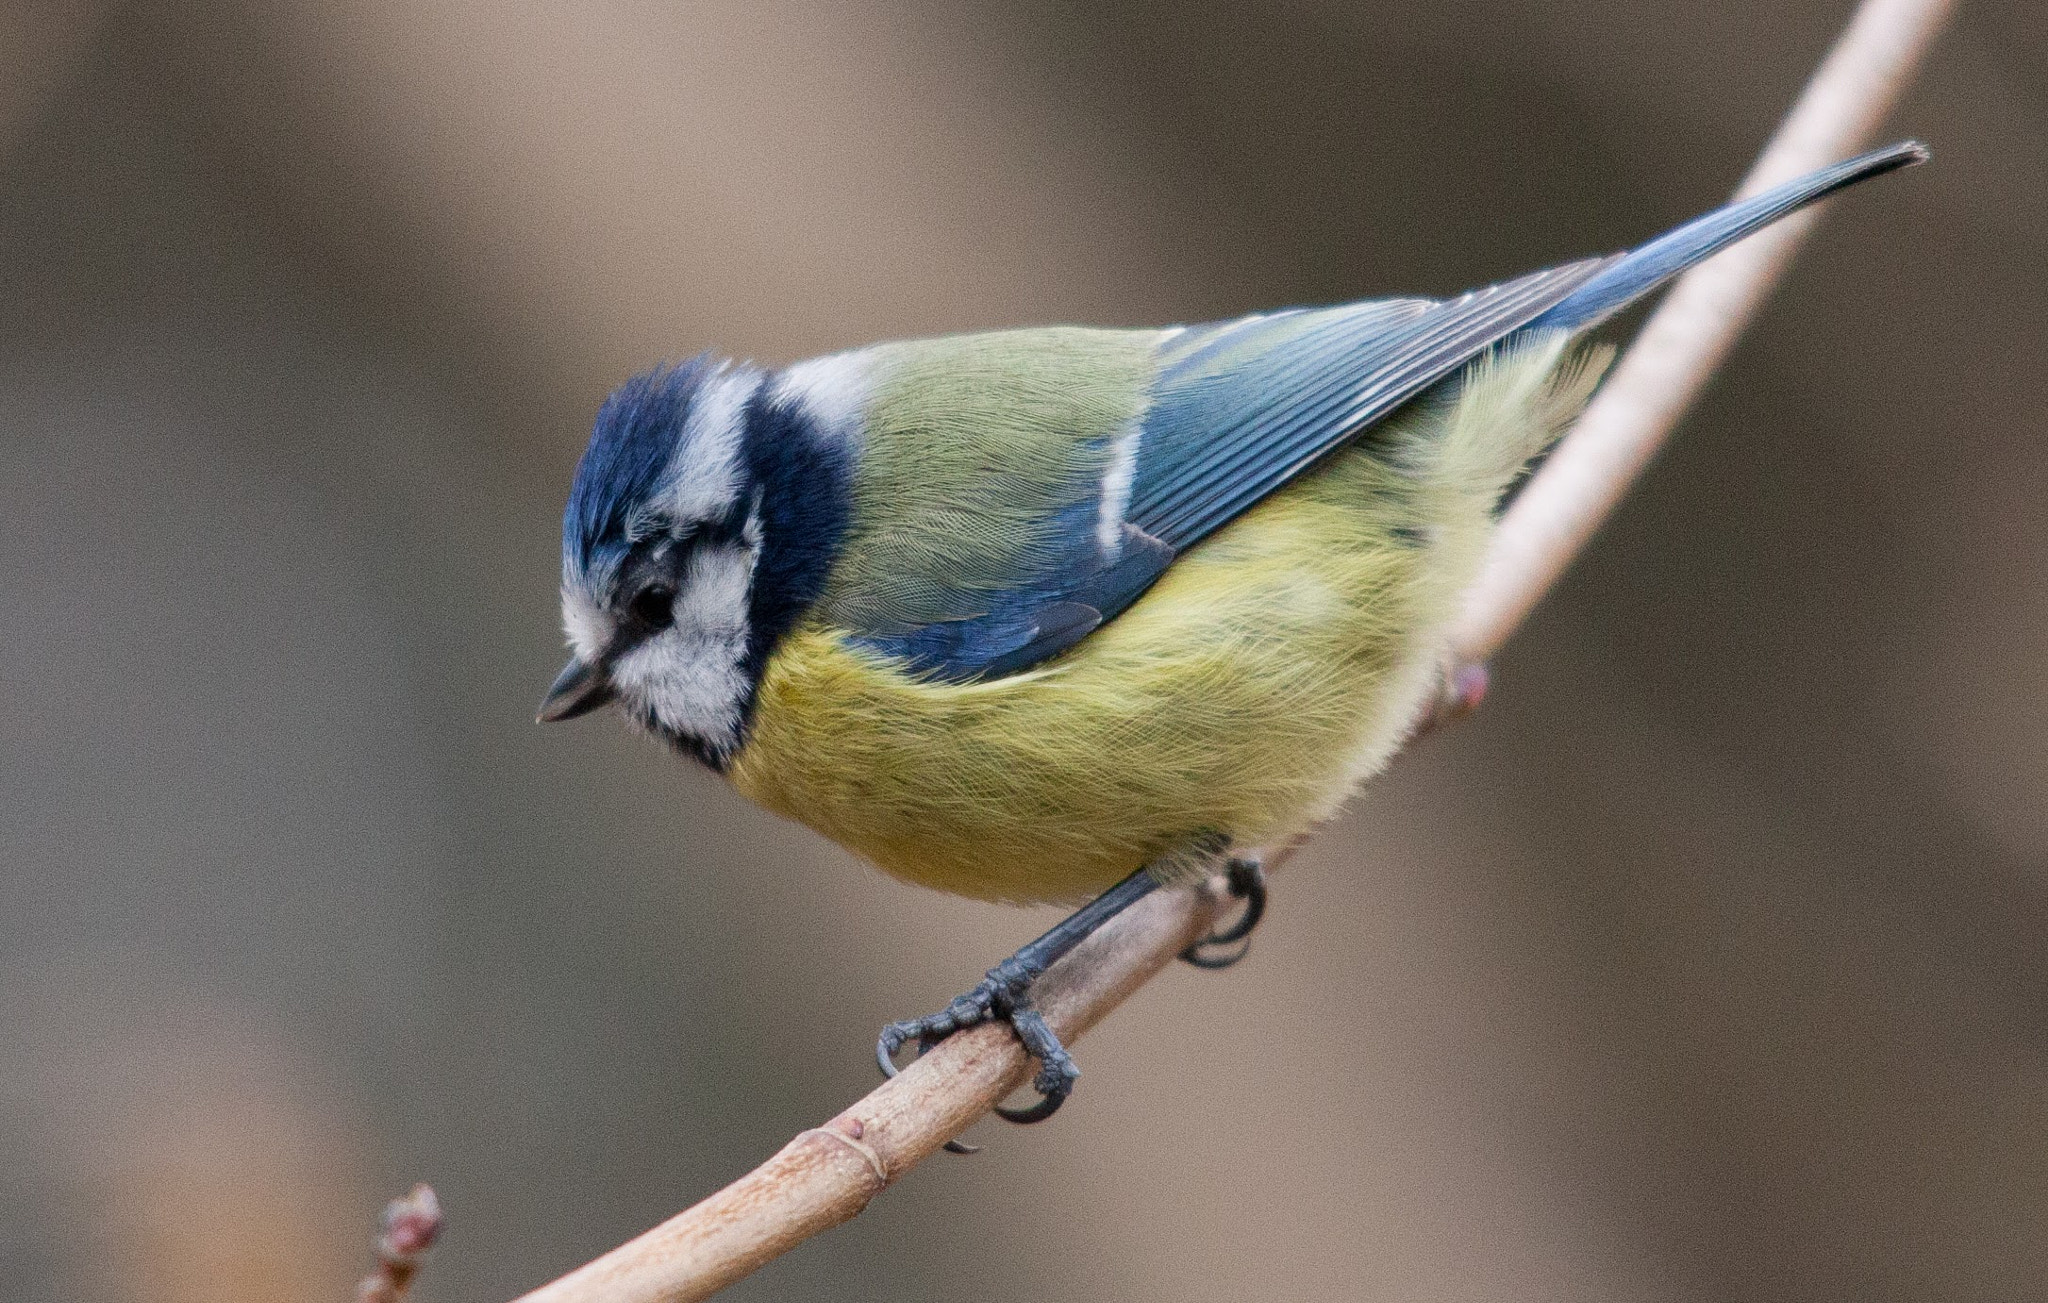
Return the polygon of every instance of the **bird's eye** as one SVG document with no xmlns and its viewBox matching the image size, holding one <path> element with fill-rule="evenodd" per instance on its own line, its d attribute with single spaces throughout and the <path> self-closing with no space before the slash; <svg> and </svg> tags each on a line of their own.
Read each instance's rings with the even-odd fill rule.
<svg viewBox="0 0 2048 1303">
<path fill-rule="evenodd" d="M 663 585 L 651 585 L 642 589 L 632 598 L 628 608 L 630 616 L 638 623 L 652 630 L 661 630 L 673 623 L 673 607 L 676 594 L 674 590 Z"/>
</svg>

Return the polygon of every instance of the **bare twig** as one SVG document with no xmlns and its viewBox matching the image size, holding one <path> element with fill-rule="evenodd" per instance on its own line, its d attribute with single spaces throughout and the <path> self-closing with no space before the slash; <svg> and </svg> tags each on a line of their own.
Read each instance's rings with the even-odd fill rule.
<svg viewBox="0 0 2048 1303">
<path fill-rule="evenodd" d="M 1031 1063 L 1006 1026 L 990 1025 L 953 1036 L 824 1126 L 803 1132 L 755 1171 L 667 1222 L 521 1299 L 519 1303 L 683 1303 L 710 1295 L 824 1229 L 855 1216 L 890 1182 L 973 1123 L 1025 1079 Z M 1810 214 L 1780 223 L 1692 271 L 1672 290 L 1565 443 L 1517 501 L 1500 530 L 1489 561 L 1454 630 L 1452 646 L 1466 664 L 1480 663 L 1503 645 L 1637 477 L 1778 278 L 1812 221 Z M 1890 111 L 1954 0 L 1866 0 L 1743 185 L 1746 194 L 1848 155 Z M 1200 892 L 1157 893 L 1127 911 L 1045 975 L 1035 992 L 1054 1030 L 1070 1043 L 1210 928 L 1224 905 L 1214 886 Z M 1484 681 L 1469 672 L 1454 677 L 1450 705 L 1475 703 Z"/>
<path fill-rule="evenodd" d="M 376 1269 L 359 1283 L 356 1294 L 357 1303 L 403 1303 L 427 1250 L 431 1248 L 442 1227 L 442 1213 L 435 1193 L 427 1184 L 418 1184 L 405 1196 L 392 1200 L 384 1209 L 380 1231 L 375 1243 Z"/>
<path fill-rule="evenodd" d="M 1006 1025 L 988 1024 L 954 1035 L 837 1117 L 798 1136 L 760 1167 L 701 1203 L 523 1299 L 518 1303 L 675 1303 L 707 1297 L 811 1236 L 855 1216 L 893 1179 L 961 1132 L 1022 1083 L 1031 1065 Z M 1082 1034 L 1210 928 L 1222 905 L 1218 892 L 1156 892 L 1131 907 L 1039 980 L 1033 995 L 1057 1035 L 1067 1041 Z"/>
</svg>

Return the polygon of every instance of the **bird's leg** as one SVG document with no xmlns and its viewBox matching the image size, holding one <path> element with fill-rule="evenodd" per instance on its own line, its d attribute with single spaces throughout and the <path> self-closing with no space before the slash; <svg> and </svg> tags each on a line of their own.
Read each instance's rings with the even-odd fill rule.
<svg viewBox="0 0 2048 1303">
<path fill-rule="evenodd" d="M 1231 926 L 1214 932 L 1184 949 L 1178 957 L 1194 967 L 1213 970 L 1227 968 L 1241 960 L 1248 952 L 1251 934 L 1263 917 L 1268 899 L 1267 881 L 1260 860 L 1234 857 L 1227 864 L 1226 874 L 1230 895 L 1245 902 L 1243 912 Z"/>
<path fill-rule="evenodd" d="M 883 1029 L 877 1045 L 877 1061 L 885 1076 L 896 1075 L 895 1054 L 914 1040 L 921 1055 L 953 1033 L 988 1021 L 1009 1021 L 1027 1051 L 1041 1062 L 1033 1086 L 1041 1097 L 1036 1104 L 1020 1109 L 997 1108 L 998 1115 L 1021 1124 L 1050 1118 L 1071 1092 L 1079 1070 L 1030 998 L 1031 987 L 1046 970 L 1116 915 L 1154 890 L 1158 881 L 1143 867 L 1078 910 L 988 972 L 986 978 L 934 1015 L 891 1023 Z M 955 1141 L 947 1146 L 959 1152 L 973 1152 Z"/>
</svg>

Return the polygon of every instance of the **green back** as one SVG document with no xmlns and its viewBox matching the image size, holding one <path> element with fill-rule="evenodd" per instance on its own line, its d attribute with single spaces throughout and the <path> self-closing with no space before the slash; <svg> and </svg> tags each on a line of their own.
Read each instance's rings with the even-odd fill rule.
<svg viewBox="0 0 2048 1303">
<path fill-rule="evenodd" d="M 1142 417 L 1154 368 L 1156 331 L 1051 327 L 885 344 L 872 350 L 862 456 L 854 481 L 853 526 L 817 612 L 839 626 L 885 634 L 985 613 L 985 598 L 1059 561 L 1079 512 L 1092 518 L 1115 438 Z"/>
</svg>

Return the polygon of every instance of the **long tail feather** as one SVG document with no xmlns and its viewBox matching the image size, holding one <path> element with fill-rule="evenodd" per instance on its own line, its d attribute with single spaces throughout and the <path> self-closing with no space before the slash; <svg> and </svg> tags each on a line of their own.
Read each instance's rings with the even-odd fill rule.
<svg viewBox="0 0 2048 1303">
<path fill-rule="evenodd" d="M 1926 161 L 1930 152 L 1918 141 L 1905 141 L 1819 170 L 1746 200 L 1738 201 L 1698 217 L 1634 249 L 1523 328 L 1527 330 L 1561 329 L 1576 331 L 1587 329 L 1691 266 L 1752 233 L 1828 195 L 1869 178 Z"/>
</svg>

